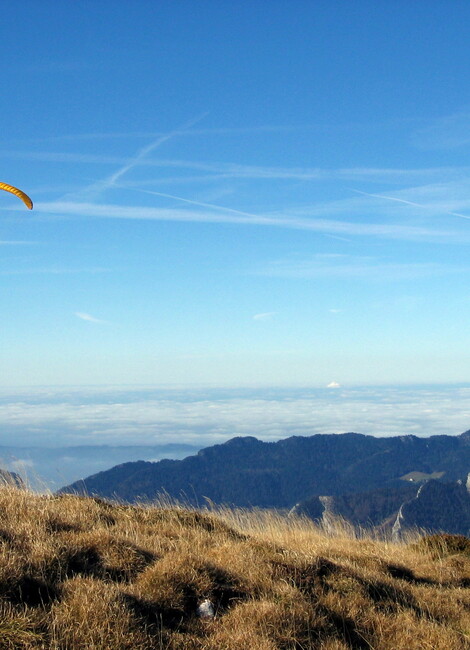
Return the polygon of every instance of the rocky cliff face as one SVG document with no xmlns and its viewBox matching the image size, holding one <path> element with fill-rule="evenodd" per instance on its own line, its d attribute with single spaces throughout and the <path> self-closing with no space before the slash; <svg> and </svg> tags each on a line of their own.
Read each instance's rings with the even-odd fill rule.
<svg viewBox="0 0 470 650">
<path fill-rule="evenodd" d="M 7 470 L 0 469 L 0 485 L 5 485 L 5 484 L 20 488 L 24 488 L 25 486 L 23 481 L 19 475 L 13 472 L 5 471 Z"/>
<path fill-rule="evenodd" d="M 355 525 L 365 527 L 378 527 L 391 518 L 395 519 L 397 512 L 403 503 L 415 497 L 420 485 L 414 483 L 404 483 L 398 487 L 380 488 L 370 491 L 344 495 L 312 497 L 298 504 L 292 509 L 291 513 L 307 516 L 324 524 L 330 519 L 339 517 L 346 520 Z"/>
<path fill-rule="evenodd" d="M 470 475 L 465 484 L 462 480 L 446 484 L 433 479 L 420 484 L 407 483 L 397 488 L 383 488 L 363 493 L 313 497 L 298 504 L 292 509 L 292 513 L 307 516 L 327 527 L 336 518 L 341 518 L 355 526 L 371 528 L 391 533 L 393 538 L 400 539 L 406 531 L 418 528 L 430 532 L 445 532 L 470 536 Z"/>
<path fill-rule="evenodd" d="M 399 509 L 392 527 L 392 533 L 395 538 L 400 538 L 407 529 L 421 528 L 432 533 L 442 531 L 455 534 L 470 535 L 470 494 L 466 485 L 461 482 L 449 483 L 441 483 L 432 479 L 420 486 L 415 497 L 403 503 Z"/>
</svg>

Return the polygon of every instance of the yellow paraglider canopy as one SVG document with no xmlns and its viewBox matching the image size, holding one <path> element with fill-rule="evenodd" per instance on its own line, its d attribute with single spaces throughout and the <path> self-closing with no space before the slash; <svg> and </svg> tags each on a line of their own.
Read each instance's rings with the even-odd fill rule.
<svg viewBox="0 0 470 650">
<path fill-rule="evenodd" d="M 0 189 L 11 193 L 15 195 L 23 201 L 27 207 L 30 211 L 33 207 L 33 203 L 29 196 L 19 189 L 6 183 L 0 182 Z"/>
</svg>

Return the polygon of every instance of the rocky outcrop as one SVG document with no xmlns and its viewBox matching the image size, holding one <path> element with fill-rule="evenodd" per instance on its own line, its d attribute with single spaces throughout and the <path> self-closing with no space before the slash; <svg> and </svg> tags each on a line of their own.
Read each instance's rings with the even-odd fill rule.
<svg viewBox="0 0 470 650">
<path fill-rule="evenodd" d="M 371 491 L 342 495 L 313 497 L 299 503 L 292 509 L 292 513 L 305 516 L 318 521 L 325 523 L 326 519 L 341 518 L 346 520 L 354 525 L 365 527 L 375 527 L 383 524 L 383 522 L 396 515 L 397 511 L 404 502 L 414 497 L 419 487 L 416 483 L 405 483 L 397 487 L 381 488 Z"/>
<path fill-rule="evenodd" d="M 434 479 L 421 485 L 415 497 L 403 503 L 399 509 L 392 527 L 392 536 L 397 539 L 403 536 L 404 532 L 411 529 L 422 529 L 428 532 L 445 532 L 453 534 L 470 535 L 470 494 L 466 485 L 459 481 L 454 483 L 442 483 Z"/>
<path fill-rule="evenodd" d="M 6 470 L 0 469 L 0 486 L 7 485 L 12 486 L 18 488 L 24 488 L 25 486 L 23 481 L 19 475 L 13 472 L 10 472 Z"/>
<path fill-rule="evenodd" d="M 337 520 L 342 519 L 356 527 L 371 528 L 390 534 L 397 540 L 401 539 L 407 531 L 417 529 L 431 533 L 442 532 L 470 536 L 470 479 L 465 482 L 461 481 L 443 483 L 437 480 L 430 480 L 420 484 L 413 482 L 407 483 L 397 488 L 383 488 L 362 493 L 327 496 L 316 496 L 299 503 L 290 511 L 295 514 L 309 517 L 327 528 Z"/>
</svg>

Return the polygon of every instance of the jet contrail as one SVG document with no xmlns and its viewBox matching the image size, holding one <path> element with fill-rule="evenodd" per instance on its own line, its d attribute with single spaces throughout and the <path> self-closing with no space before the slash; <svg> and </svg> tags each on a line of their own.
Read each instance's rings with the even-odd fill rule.
<svg viewBox="0 0 470 650">
<path fill-rule="evenodd" d="M 201 120 L 208 114 L 207 112 L 194 118 L 185 123 L 176 129 L 159 137 L 153 142 L 139 150 L 137 154 L 125 165 L 109 177 L 104 182 L 107 186 L 111 186 L 120 178 L 134 167 L 149 153 L 165 142 L 188 129 Z"/>
<path fill-rule="evenodd" d="M 152 151 L 159 147 L 163 143 L 185 131 L 208 115 L 206 112 L 186 122 L 179 127 L 157 138 L 156 140 L 142 148 L 126 163 L 110 176 L 101 181 L 96 182 L 81 191 L 83 192 L 104 191 L 115 185 L 118 180 L 133 168 Z"/>
<path fill-rule="evenodd" d="M 407 200 L 402 199 L 385 195 L 370 193 L 358 190 L 353 188 L 348 188 L 352 191 L 359 194 L 375 198 L 380 198 L 392 201 L 398 202 L 417 207 L 424 209 L 429 209 L 428 205 L 418 203 Z M 470 216 L 464 215 L 463 214 L 450 211 L 445 211 L 444 214 L 446 214 L 469 220 L 470 220 Z"/>
<path fill-rule="evenodd" d="M 124 185 L 120 185 L 120 187 L 147 194 L 159 196 L 164 198 L 168 198 L 201 207 L 204 207 L 217 210 L 221 210 L 242 216 L 260 218 L 262 215 L 246 212 L 231 208 L 218 205 L 185 198 L 169 194 L 156 191 L 146 190 L 139 188 L 131 187 Z"/>
</svg>

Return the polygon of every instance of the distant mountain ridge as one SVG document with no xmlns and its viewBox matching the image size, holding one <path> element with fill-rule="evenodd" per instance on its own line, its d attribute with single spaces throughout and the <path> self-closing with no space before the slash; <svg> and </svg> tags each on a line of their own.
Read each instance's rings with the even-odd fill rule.
<svg viewBox="0 0 470 650">
<path fill-rule="evenodd" d="M 470 430 L 458 436 L 441 435 L 422 439 L 412 435 L 380 438 L 356 433 L 334 434 L 320 434 L 309 437 L 292 437 L 274 442 L 263 442 L 251 437 L 236 437 L 223 444 L 208 447 L 182 460 L 162 460 L 156 463 L 140 461 L 122 464 L 65 487 L 59 491 L 90 494 L 132 502 L 155 499 L 162 492 L 193 505 L 200 505 L 207 498 L 216 503 L 247 507 L 291 508 L 314 495 L 342 496 L 385 488 L 390 489 L 404 488 L 406 482 L 401 478 L 407 475 L 439 475 L 445 483 L 465 479 L 470 469 Z"/>
</svg>

